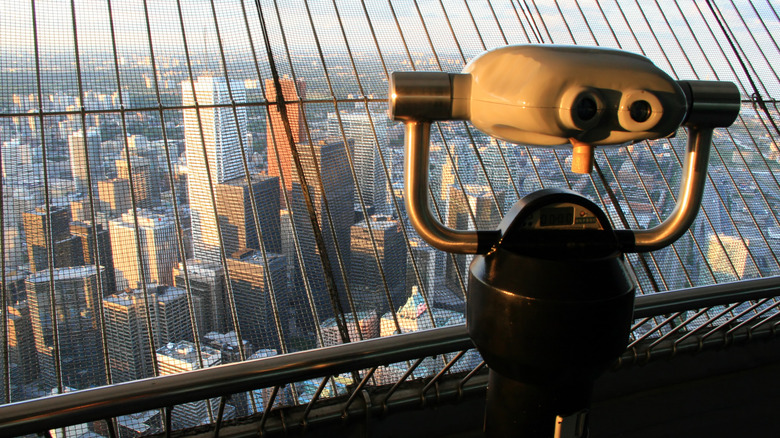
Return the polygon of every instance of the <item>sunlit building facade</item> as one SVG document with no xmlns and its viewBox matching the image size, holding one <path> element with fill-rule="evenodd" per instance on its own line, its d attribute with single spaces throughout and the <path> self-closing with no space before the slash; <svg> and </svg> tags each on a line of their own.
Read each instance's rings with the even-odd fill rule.
<svg viewBox="0 0 780 438">
<path fill-rule="evenodd" d="M 220 203 L 215 197 L 216 185 L 242 176 L 242 148 L 247 148 L 246 141 L 242 136 L 246 136 L 246 110 L 241 107 L 209 107 L 184 110 L 184 126 L 185 150 L 188 173 L 188 194 L 192 225 L 193 249 L 195 258 L 219 261 L 221 241 L 215 202 Z M 219 105 L 245 101 L 245 90 L 242 84 L 238 82 L 227 83 L 224 78 L 203 76 L 198 78 L 195 82 L 186 81 L 182 82 L 182 102 L 185 107 Z"/>
</svg>

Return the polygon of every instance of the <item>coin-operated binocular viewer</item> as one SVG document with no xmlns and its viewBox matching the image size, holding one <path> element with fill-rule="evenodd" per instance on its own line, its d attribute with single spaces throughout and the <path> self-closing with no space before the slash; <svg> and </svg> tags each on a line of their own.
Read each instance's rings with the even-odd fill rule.
<svg viewBox="0 0 780 438">
<path fill-rule="evenodd" d="M 477 254 L 470 267 L 467 300 L 467 325 L 470 336 L 490 368 L 485 423 L 486 435 L 539 437 L 587 435 L 587 412 L 595 379 L 626 349 L 632 319 L 635 286 L 624 262 L 624 253 L 653 251 L 668 246 L 686 232 L 698 213 L 705 182 L 713 129 L 731 125 L 740 111 L 740 94 L 731 82 L 675 81 L 644 57 L 616 50 L 562 46 L 522 45 L 498 48 L 474 58 L 459 75 L 440 72 L 394 72 L 389 89 L 391 118 L 405 122 L 405 198 L 409 218 L 421 237 L 436 248 L 452 253 Z M 681 125 L 689 132 L 678 203 L 669 217 L 652 229 L 614 230 L 604 212 L 587 198 L 565 189 L 542 189 L 523 198 L 505 216 L 496 231 L 453 230 L 435 219 L 428 205 L 428 172 L 430 123 L 445 120 L 469 120 L 479 130 L 508 142 L 544 146 L 572 144 L 572 171 L 588 174 L 592 168 L 594 148 L 672 136 Z"/>
</svg>

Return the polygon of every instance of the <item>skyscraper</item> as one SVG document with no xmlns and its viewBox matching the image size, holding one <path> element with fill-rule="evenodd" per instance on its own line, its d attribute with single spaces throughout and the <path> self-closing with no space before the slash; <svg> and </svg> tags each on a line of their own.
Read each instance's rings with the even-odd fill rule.
<svg viewBox="0 0 780 438">
<path fill-rule="evenodd" d="M 341 141 L 332 142 L 320 141 L 313 145 L 303 144 L 298 146 L 310 195 L 317 219 L 317 226 L 321 232 L 340 301 L 344 310 L 349 310 L 345 284 L 342 273 L 350 274 L 350 231 L 354 218 L 353 208 L 354 188 L 347 161 L 348 150 Z M 299 266 L 292 274 L 293 291 L 304 291 L 303 276 L 307 278 L 313 299 L 317 317 L 321 320 L 334 316 L 330 293 L 326 285 L 322 262 L 301 184 L 295 181 L 292 192 L 292 207 L 293 219 L 303 259 L 303 266 Z M 295 304 L 300 305 L 307 301 L 305 297 L 295 297 Z M 319 165 L 318 172 L 315 163 Z"/>
<path fill-rule="evenodd" d="M 113 255 L 109 233 L 109 231 L 104 229 L 102 225 L 98 224 L 95 230 L 91 224 L 82 222 L 72 222 L 70 225 L 70 231 L 72 235 L 79 238 L 82 263 L 86 265 L 95 264 L 99 265 L 105 268 L 104 274 L 106 277 L 106 283 L 107 288 L 104 292 L 104 296 L 116 291 L 116 280 L 113 261 Z"/>
<path fill-rule="evenodd" d="M 175 340 L 192 339 L 192 331 L 189 308 L 185 292 L 182 288 L 149 284 L 147 288 L 147 300 L 142 289 L 126 290 L 106 297 L 103 301 L 108 349 L 108 354 L 113 383 L 135 380 L 153 376 L 152 350 Z M 146 317 L 147 312 L 151 323 L 153 346 L 148 345 L 150 340 Z"/>
<path fill-rule="evenodd" d="M 161 375 L 168 375 L 221 365 L 221 353 L 217 350 L 204 345 L 200 346 L 200 358 L 194 343 L 187 341 L 171 342 L 157 349 L 156 354 Z M 210 422 L 209 405 L 206 400 L 176 405 L 172 412 L 172 420 L 175 428 L 186 428 Z M 215 415 L 219 403 L 219 399 L 210 399 L 211 408 Z"/>
<path fill-rule="evenodd" d="M 229 256 L 238 251 L 246 248 L 259 249 L 261 244 L 250 197 L 250 188 L 244 176 L 216 185 L 216 195 L 219 200 L 217 207 L 226 256 Z M 257 209 L 257 216 L 262 234 L 262 243 L 266 251 L 274 253 L 281 253 L 280 219 L 279 177 L 270 177 L 263 175 L 252 175 L 251 180 L 251 189 Z"/>
<path fill-rule="evenodd" d="M 182 82 L 183 105 L 187 107 L 199 104 L 201 109 L 184 109 L 185 152 L 188 170 L 188 190 L 192 229 L 194 257 L 199 259 L 220 261 L 220 244 L 216 207 L 212 201 L 212 189 L 216 190 L 216 185 L 243 175 L 241 155 L 241 146 L 248 147 L 247 142 L 239 138 L 246 135 L 246 109 L 240 108 L 222 107 L 202 108 L 205 105 L 231 104 L 231 97 L 226 79 L 215 77 L 200 77 L 193 84 L 189 81 Z M 234 102 L 244 102 L 246 93 L 243 84 L 230 82 L 230 89 Z"/>
<path fill-rule="evenodd" d="M 267 124 L 267 152 L 268 172 L 269 176 L 280 176 L 280 182 L 287 191 L 291 191 L 293 182 L 298 180 L 295 173 L 292 155 L 290 148 L 290 141 L 287 137 L 285 126 L 278 107 L 277 98 L 278 94 L 273 79 L 265 79 L 265 90 L 267 101 L 269 102 Z M 306 83 L 300 79 L 296 81 L 286 76 L 279 79 L 286 111 L 291 131 L 293 144 L 297 145 L 301 142 L 306 141 L 305 130 L 305 123 L 302 106 L 297 100 L 306 98 Z"/>
<path fill-rule="evenodd" d="M 505 192 L 496 190 L 494 196 L 490 186 L 473 184 L 465 186 L 463 191 L 457 185 L 450 185 L 447 216 L 447 226 L 454 229 L 488 230 L 495 229 L 501 220 L 500 212 L 497 206 L 504 204 Z M 446 270 L 446 282 L 448 287 L 453 290 L 457 290 L 461 288 L 456 269 L 466 282 L 466 270 L 473 256 L 455 255 L 453 263 L 448 262 Z"/>
<path fill-rule="evenodd" d="M 29 383 L 38 378 L 38 359 L 36 353 L 34 338 L 29 308 L 27 302 L 21 302 L 12 306 L 7 306 L 6 311 L 8 338 L 9 367 L 12 375 L 11 380 L 15 382 L 24 383 Z"/>
<path fill-rule="evenodd" d="M 279 254 L 267 253 L 268 267 L 265 263 L 259 251 L 249 250 L 244 255 L 227 260 L 236 310 L 236 314 L 242 338 L 251 342 L 255 348 L 269 348 L 277 350 L 281 348 L 280 337 L 285 335 L 289 316 L 286 271 L 286 258 Z M 282 334 L 277 329 L 277 323 L 282 326 Z"/>
<path fill-rule="evenodd" d="M 189 281 L 189 286 L 185 280 L 183 264 L 179 264 L 173 271 L 175 285 L 180 288 L 189 290 L 192 298 L 197 326 L 200 334 L 214 331 L 224 333 L 229 329 L 227 320 L 230 314 L 226 293 L 225 278 L 221 263 L 194 259 L 189 259 L 187 263 L 187 277 Z"/>
<path fill-rule="evenodd" d="M 88 128 L 85 141 L 84 130 L 79 130 L 68 136 L 68 142 L 70 157 L 71 170 L 76 192 L 87 193 L 88 189 L 87 183 L 89 175 L 93 184 L 103 178 L 103 165 L 101 159 L 100 145 L 101 141 L 100 131 L 95 128 Z"/>
<path fill-rule="evenodd" d="M 405 302 L 406 258 L 407 252 L 399 222 L 383 215 L 373 215 L 366 221 L 362 221 L 352 226 L 351 233 L 351 263 L 352 275 L 350 276 L 354 301 L 358 310 L 365 310 L 376 309 L 380 315 L 390 310 L 395 310 Z M 387 297 L 388 291 L 392 301 L 392 309 Z M 373 233 L 373 243 L 371 237 Z"/>
<path fill-rule="evenodd" d="M 105 384 L 105 372 L 103 360 L 95 360 L 104 356 L 99 331 L 98 317 L 100 296 L 98 285 L 98 278 L 106 279 L 105 275 L 98 276 L 98 269 L 94 265 L 69 267 L 56 268 L 50 273 L 48 269 L 36 272 L 27 278 L 26 283 L 32 325 L 40 370 L 41 381 L 46 387 L 54 388 L 58 386 L 55 360 L 58 361 L 62 385 L 78 389 L 82 389 L 97 385 Z M 56 312 L 52 312 L 52 301 L 56 306 Z M 53 285 L 50 280 L 52 276 L 55 280 Z"/>
<path fill-rule="evenodd" d="M 135 197 L 136 207 L 151 208 L 160 204 L 160 183 L 162 179 L 153 168 L 150 160 L 145 157 L 135 154 L 130 154 L 130 165 L 124 157 L 115 161 L 117 172 L 117 179 L 126 181 L 129 190 L 129 185 L 131 173 L 133 178 L 133 193 Z M 131 201 L 129 194 L 127 202 Z"/>
<path fill-rule="evenodd" d="M 114 216 L 118 216 L 132 208 L 129 180 L 124 179 L 115 178 L 103 181 L 99 181 L 97 185 L 98 189 L 98 196 L 100 201 L 101 209 Z"/>
<path fill-rule="evenodd" d="M 140 209 L 136 212 L 140 242 L 136 241 L 135 219 L 132 212 L 125 213 L 119 218 L 109 221 L 109 229 L 113 254 L 114 265 L 117 275 L 116 282 L 119 289 L 140 287 L 142 282 L 169 285 L 173 284 L 173 269 L 179 259 L 179 254 L 175 223 L 171 217 L 146 210 Z M 138 256 L 139 248 L 141 252 L 144 276 L 142 277 Z"/>
<path fill-rule="evenodd" d="M 82 261 L 77 259 L 76 253 L 80 243 L 70 234 L 69 225 L 71 217 L 70 212 L 67 208 L 51 206 L 48 212 L 44 205 L 23 213 L 23 221 L 26 238 L 28 257 L 31 272 L 40 271 L 49 267 L 49 240 L 45 237 L 51 232 L 51 243 L 53 247 L 54 267 L 80 265 Z"/>
<path fill-rule="evenodd" d="M 446 293 L 445 280 L 445 267 L 450 256 L 445 253 L 430 246 L 417 236 L 409 241 L 410 251 L 407 255 L 406 284 L 405 290 L 408 297 L 414 287 L 434 300 L 439 307 L 449 307 L 451 294 Z M 445 303 L 440 302 L 442 299 Z"/>
<path fill-rule="evenodd" d="M 328 135 L 333 138 L 342 138 L 342 126 L 344 136 L 353 142 L 353 161 L 358 182 L 364 202 L 367 206 L 373 206 L 376 213 L 389 213 L 387 180 L 380 154 L 388 149 L 387 118 L 386 114 L 353 112 L 354 113 L 328 113 Z"/>
</svg>

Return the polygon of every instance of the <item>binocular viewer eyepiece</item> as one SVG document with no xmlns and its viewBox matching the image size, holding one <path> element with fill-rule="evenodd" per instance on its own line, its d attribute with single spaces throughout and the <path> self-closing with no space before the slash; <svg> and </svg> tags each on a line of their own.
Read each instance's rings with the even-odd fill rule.
<svg viewBox="0 0 780 438">
<path fill-rule="evenodd" d="M 595 146 L 612 145 L 670 136 L 684 123 L 706 123 L 709 127 L 729 126 L 737 116 L 740 102 L 739 93 L 735 85 L 728 82 L 691 81 L 679 82 L 674 80 L 643 56 L 611 49 L 558 46 L 523 45 L 503 47 L 484 53 L 470 62 L 461 73 L 429 72 L 396 72 L 392 74 L 390 88 L 390 116 L 395 120 L 408 121 L 470 120 L 475 127 L 489 135 L 513 143 L 544 146 L 568 144 L 571 139 Z"/>
<path fill-rule="evenodd" d="M 713 128 L 730 126 L 739 114 L 741 98 L 735 83 L 719 81 L 675 81 L 643 56 L 612 49 L 538 45 L 503 46 L 472 59 L 461 73 L 431 72 L 393 72 L 388 96 L 390 118 L 405 122 L 405 196 L 410 220 L 422 238 L 436 248 L 455 253 L 484 253 L 492 247 L 499 237 L 496 231 L 453 230 L 440 223 L 431 213 L 427 204 L 429 124 L 436 121 L 469 120 L 478 129 L 489 135 L 509 142 L 537 146 L 556 146 L 572 144 L 572 171 L 590 173 L 595 146 L 611 146 L 671 136 L 683 125 L 688 131 L 688 143 L 677 207 L 663 223 L 649 230 L 619 230 L 622 252 L 641 252 L 659 249 L 672 243 L 688 229 L 697 214 L 703 191 Z"/>
</svg>

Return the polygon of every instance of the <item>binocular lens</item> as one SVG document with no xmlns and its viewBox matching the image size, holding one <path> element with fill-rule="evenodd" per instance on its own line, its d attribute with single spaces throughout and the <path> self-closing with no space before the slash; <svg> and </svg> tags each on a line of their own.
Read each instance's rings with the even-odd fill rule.
<svg viewBox="0 0 780 438">
<path fill-rule="evenodd" d="M 652 108 L 649 102 L 642 100 L 638 100 L 630 104 L 629 111 L 631 119 L 639 123 L 643 123 L 649 119 L 652 113 Z"/>
<path fill-rule="evenodd" d="M 586 122 L 592 120 L 596 116 L 598 107 L 596 102 L 593 98 L 588 96 L 581 99 L 577 102 L 576 111 L 577 117 L 581 120 Z"/>
</svg>

